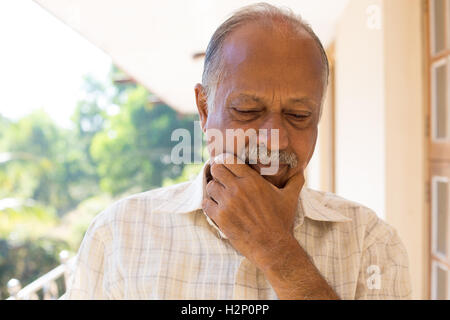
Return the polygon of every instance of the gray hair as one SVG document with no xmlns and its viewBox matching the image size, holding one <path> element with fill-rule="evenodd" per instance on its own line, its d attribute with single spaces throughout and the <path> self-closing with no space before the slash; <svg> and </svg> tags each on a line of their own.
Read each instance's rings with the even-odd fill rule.
<svg viewBox="0 0 450 320">
<path fill-rule="evenodd" d="M 279 8 L 266 3 L 257 3 L 242 8 L 237 11 L 217 28 L 210 40 L 205 54 L 204 67 L 202 78 L 202 86 L 204 86 L 208 109 L 211 110 L 214 108 L 214 102 L 218 83 L 223 76 L 224 71 L 221 53 L 225 39 L 237 28 L 247 23 L 256 21 L 273 26 L 273 21 L 278 20 L 289 25 L 295 31 L 305 30 L 313 38 L 320 50 L 324 66 L 325 89 L 328 83 L 329 65 L 327 55 L 319 39 L 311 28 L 309 24 L 302 19 L 301 16 L 294 14 L 292 10 L 287 8 Z"/>
</svg>

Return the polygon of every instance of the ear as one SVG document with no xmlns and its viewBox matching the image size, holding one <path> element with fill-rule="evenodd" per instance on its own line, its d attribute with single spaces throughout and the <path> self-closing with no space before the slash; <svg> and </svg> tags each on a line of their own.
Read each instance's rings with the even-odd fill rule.
<svg viewBox="0 0 450 320">
<path fill-rule="evenodd" d="M 205 132 L 205 126 L 207 121 L 208 115 L 207 99 L 206 95 L 206 91 L 202 85 L 198 83 L 195 86 L 195 93 L 196 103 L 203 132 Z"/>
</svg>

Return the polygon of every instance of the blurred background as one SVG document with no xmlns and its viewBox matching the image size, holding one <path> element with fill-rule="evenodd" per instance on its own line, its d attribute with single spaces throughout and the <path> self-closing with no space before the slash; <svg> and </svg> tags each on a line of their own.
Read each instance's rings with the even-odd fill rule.
<svg viewBox="0 0 450 320">
<path fill-rule="evenodd" d="M 186 128 L 194 138 L 197 118 L 193 86 L 201 80 L 204 52 L 214 29 L 236 9 L 258 1 L 193 1 L 18 0 L 0 2 L 0 86 L 2 93 L 0 97 L 0 299 L 50 299 L 59 297 L 65 290 L 65 281 L 70 275 L 70 264 L 93 217 L 114 201 L 127 195 L 188 180 L 199 172 L 201 163 L 175 165 L 170 162 L 171 150 L 180 141 L 170 141 L 175 128 Z M 449 215 L 450 143 L 450 0 L 287 0 L 266 2 L 289 7 L 309 22 L 323 43 L 331 64 L 330 83 L 319 130 L 319 139 L 307 173 L 307 185 L 312 188 L 332 192 L 370 207 L 382 218 L 397 229 L 408 251 L 414 299 L 450 299 Z M 202 146 L 193 145 L 192 155 L 205 153 Z"/>
</svg>

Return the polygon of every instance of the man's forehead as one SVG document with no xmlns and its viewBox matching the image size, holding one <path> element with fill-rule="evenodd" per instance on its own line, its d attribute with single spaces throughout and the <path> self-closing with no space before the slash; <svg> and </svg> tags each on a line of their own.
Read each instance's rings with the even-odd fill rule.
<svg viewBox="0 0 450 320">
<path fill-rule="evenodd" d="M 228 67 L 237 66 L 244 62 L 261 62 L 271 60 L 282 62 L 289 60 L 292 62 L 296 60 L 304 60 L 309 57 L 318 62 L 321 68 L 321 59 L 320 52 L 313 38 L 306 31 L 292 30 L 279 30 L 275 27 L 269 27 L 265 25 L 260 25 L 256 23 L 252 23 L 241 26 L 235 30 L 225 39 L 222 50 L 222 56 L 225 63 Z"/>
<path fill-rule="evenodd" d="M 305 36 L 288 36 L 272 29 L 252 23 L 238 28 L 231 33 L 224 42 L 222 49 L 222 63 L 221 80 L 218 84 L 218 95 L 227 106 L 227 99 L 235 99 L 236 103 L 243 100 L 257 102 L 261 104 L 270 105 L 274 102 L 269 100 L 282 98 L 282 105 L 301 105 L 313 109 L 319 107 L 323 96 L 324 81 L 323 72 L 323 63 L 320 51 L 315 42 L 305 30 Z"/>
</svg>

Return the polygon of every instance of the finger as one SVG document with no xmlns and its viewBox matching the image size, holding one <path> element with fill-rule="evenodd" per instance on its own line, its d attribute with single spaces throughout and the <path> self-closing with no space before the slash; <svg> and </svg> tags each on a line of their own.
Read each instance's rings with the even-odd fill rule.
<svg viewBox="0 0 450 320">
<path fill-rule="evenodd" d="M 213 162 L 210 168 L 210 171 L 213 178 L 225 187 L 229 186 L 232 182 L 236 180 L 237 177 L 228 169 L 224 165 L 219 163 Z"/>
<path fill-rule="evenodd" d="M 221 238 L 227 239 L 227 237 L 221 230 L 216 222 L 218 216 L 217 205 L 212 201 L 208 199 L 204 199 L 202 202 L 202 206 L 206 216 L 206 218 L 209 224 L 215 226 Z"/>
<path fill-rule="evenodd" d="M 225 189 L 223 185 L 222 185 L 218 182 L 214 180 L 211 180 L 206 186 L 206 191 L 208 196 L 210 197 L 217 203 L 219 202 L 223 194 Z"/>
<path fill-rule="evenodd" d="M 206 198 L 202 200 L 202 206 L 203 210 L 208 217 L 213 220 L 216 216 L 217 215 L 217 211 L 218 205 L 213 200 Z"/>
<path fill-rule="evenodd" d="M 298 197 L 299 194 L 303 186 L 305 181 L 303 172 L 301 170 L 300 172 L 296 174 L 289 178 L 289 179 L 283 188 L 281 189 L 283 193 L 287 195 L 288 196 L 293 196 Z"/>
<path fill-rule="evenodd" d="M 215 157 L 213 161 L 216 163 L 220 163 L 224 165 L 227 169 L 235 175 L 235 176 L 240 178 L 245 177 L 252 175 L 259 174 L 251 168 L 240 159 L 233 154 L 229 153 L 224 153 Z"/>
</svg>

